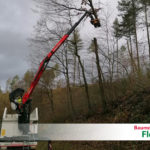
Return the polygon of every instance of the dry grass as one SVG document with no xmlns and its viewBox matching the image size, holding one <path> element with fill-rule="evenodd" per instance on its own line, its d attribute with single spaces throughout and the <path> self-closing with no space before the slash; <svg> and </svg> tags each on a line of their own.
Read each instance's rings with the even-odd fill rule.
<svg viewBox="0 0 150 150">
<path fill-rule="evenodd" d="M 107 98 L 108 110 L 110 111 L 103 115 L 101 113 L 101 103 L 99 90 L 97 84 L 89 85 L 90 99 L 94 112 L 89 115 L 84 87 L 72 87 L 73 106 L 75 107 L 76 115 L 73 119 L 71 116 L 68 104 L 66 88 L 58 88 L 53 91 L 54 99 L 54 110 L 55 108 L 54 114 L 51 110 L 50 103 L 48 98 L 41 89 L 37 88 L 35 92 L 32 97 L 33 101 L 33 108 L 38 107 L 39 109 L 39 117 L 41 123 L 48 123 L 52 122 L 61 123 L 67 122 L 72 123 L 72 122 L 81 123 L 100 123 L 123 122 L 128 122 L 128 121 L 132 122 L 140 120 L 147 122 L 150 120 L 145 117 L 141 118 L 150 114 L 149 110 L 150 110 L 148 106 L 150 106 L 149 102 L 150 92 L 150 88 L 147 88 L 150 84 L 149 76 L 143 76 L 139 78 L 141 79 L 136 79 L 133 77 L 126 79 L 117 80 L 112 83 L 105 83 L 104 88 L 105 86 L 105 93 Z M 123 149 L 142 150 L 140 149 L 146 150 L 150 149 L 149 142 L 53 142 L 53 146 L 55 150 L 98 150 L 102 149 L 103 150 L 107 149 L 114 150 L 125 150 Z M 0 118 L 2 115 L 4 108 L 9 106 L 8 93 L 4 94 L 0 94 Z M 47 150 L 47 142 L 40 142 L 38 145 L 37 150 Z M 134 111 L 139 110 L 140 107 L 144 107 L 143 109 L 147 111 L 138 111 L 138 116 L 132 115 L 136 117 L 134 117 L 129 119 L 130 113 L 134 114 Z M 129 109 L 133 104 L 135 109 Z M 133 110 L 133 111 L 128 112 L 129 110 Z"/>
</svg>

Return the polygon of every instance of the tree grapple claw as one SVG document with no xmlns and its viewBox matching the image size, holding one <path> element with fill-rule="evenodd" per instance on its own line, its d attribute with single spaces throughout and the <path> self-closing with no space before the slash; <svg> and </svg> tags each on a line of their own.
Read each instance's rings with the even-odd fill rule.
<svg viewBox="0 0 150 150">
<path fill-rule="evenodd" d="M 94 25 L 95 28 L 100 27 L 101 27 L 101 25 L 100 21 L 97 17 L 96 18 L 94 14 L 90 12 L 89 15 L 89 16 L 91 19 L 91 21 L 90 21 L 92 25 Z"/>
<path fill-rule="evenodd" d="M 94 25 L 95 28 L 100 27 L 101 27 L 101 24 L 99 19 L 91 19 L 91 24 Z"/>
</svg>

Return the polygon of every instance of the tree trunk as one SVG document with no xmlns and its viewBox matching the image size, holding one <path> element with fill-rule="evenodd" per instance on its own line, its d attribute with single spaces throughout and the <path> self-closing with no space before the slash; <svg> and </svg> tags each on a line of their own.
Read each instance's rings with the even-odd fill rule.
<svg viewBox="0 0 150 150">
<path fill-rule="evenodd" d="M 150 60 L 150 40 L 149 29 L 148 22 L 147 9 L 147 5 L 145 3 L 145 9 L 144 7 L 145 13 L 145 19 L 146 23 L 147 35 L 148 42 L 149 50 L 149 62 Z"/>
<path fill-rule="evenodd" d="M 137 72 L 137 67 L 133 58 L 132 50 L 130 50 L 129 45 L 128 39 L 127 41 L 127 47 L 128 51 L 131 61 L 131 65 L 133 73 L 135 73 L 136 70 Z"/>
<path fill-rule="evenodd" d="M 138 69 L 139 73 L 140 71 L 140 63 L 139 54 L 138 41 L 137 32 L 136 19 L 135 5 L 135 4 L 134 0 L 132 0 L 132 5 L 134 12 L 133 16 L 134 22 L 135 38 L 136 44 L 137 59 Z"/>
<path fill-rule="evenodd" d="M 47 95 L 50 101 L 50 102 L 52 113 L 54 113 L 54 107 L 53 96 L 53 92 L 51 88 L 50 87 L 50 92 L 48 87 L 47 91 Z"/>
<path fill-rule="evenodd" d="M 93 5 L 92 0 L 88 0 L 91 8 L 96 18 L 98 18 L 97 13 L 96 13 Z"/>
<path fill-rule="evenodd" d="M 93 85 L 94 83 L 94 68 L 93 64 L 94 60 L 92 56 L 92 63 L 91 61 L 92 65 L 92 73 L 91 71 L 92 80 L 91 81 Z"/>
<path fill-rule="evenodd" d="M 75 84 L 76 80 L 76 56 L 74 54 L 74 68 L 73 79 L 73 83 L 75 87 L 76 82 Z"/>
<path fill-rule="evenodd" d="M 131 54 L 132 58 L 133 58 L 133 54 L 132 43 L 131 35 L 129 35 L 130 46 Z"/>
<path fill-rule="evenodd" d="M 68 74 L 66 75 L 67 85 L 67 94 L 69 97 L 69 107 L 71 110 L 73 117 L 75 114 L 75 110 L 73 105 L 72 96 L 72 91 L 70 86 L 70 82 Z"/>
<path fill-rule="evenodd" d="M 110 83 L 112 83 L 112 76 L 111 63 L 111 59 L 110 50 L 109 39 L 109 35 L 108 24 L 107 26 L 108 22 L 106 22 L 106 30 L 107 44 L 108 56 L 109 60 L 108 58 L 109 64 L 108 62 L 109 66 L 108 70 L 110 77 Z"/>
<path fill-rule="evenodd" d="M 77 50 L 76 52 L 76 55 L 78 59 L 82 72 L 84 83 L 84 84 L 86 95 L 87 100 L 88 104 L 88 109 L 91 110 L 92 110 L 91 104 L 90 101 L 89 93 L 87 81 L 86 79 L 84 67 L 81 61 L 80 55 L 79 57 Z"/>
<path fill-rule="evenodd" d="M 84 66 L 81 61 L 81 59 L 78 53 L 78 49 L 76 40 L 75 35 L 75 31 L 74 33 L 74 37 L 75 43 L 74 41 L 75 51 L 75 55 L 77 56 L 79 63 L 79 64 L 81 68 L 83 78 L 84 82 L 85 91 L 87 100 L 88 106 L 89 111 L 93 110 L 92 109 L 89 95 L 89 91 L 87 82 L 85 74 Z"/>
<path fill-rule="evenodd" d="M 139 55 L 138 42 L 137 35 L 136 24 L 135 26 L 135 35 L 136 45 L 137 57 L 138 70 L 139 72 L 140 70 L 140 62 Z"/>
<path fill-rule="evenodd" d="M 81 81 L 80 70 L 80 65 L 78 61 L 78 73 L 79 83 L 80 87 L 82 83 Z"/>
<path fill-rule="evenodd" d="M 117 40 L 117 75 L 119 78 L 119 63 L 118 65 L 119 57 L 118 59 L 119 54 L 119 50 L 118 41 L 118 37 Z"/>
<path fill-rule="evenodd" d="M 65 51 L 66 65 L 66 75 L 67 89 L 67 94 L 69 105 L 70 110 L 71 108 L 71 112 L 73 116 L 75 115 L 75 111 L 72 100 L 72 91 L 70 85 L 69 72 L 68 65 L 68 61 L 67 54 L 68 56 L 67 51 L 66 49 Z"/>
<path fill-rule="evenodd" d="M 99 81 L 98 79 L 99 83 L 98 81 L 99 85 L 100 95 L 101 96 L 102 104 L 102 112 L 106 112 L 106 99 L 104 89 L 102 78 L 102 74 L 101 67 L 99 61 L 98 49 L 97 40 L 98 39 L 94 38 L 94 43 L 95 49 L 94 53 L 95 51 L 96 61 L 98 75 Z"/>
</svg>

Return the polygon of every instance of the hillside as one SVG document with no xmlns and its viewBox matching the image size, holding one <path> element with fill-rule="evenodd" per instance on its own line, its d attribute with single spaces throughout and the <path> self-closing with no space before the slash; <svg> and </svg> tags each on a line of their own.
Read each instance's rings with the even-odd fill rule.
<svg viewBox="0 0 150 150">
<path fill-rule="evenodd" d="M 108 110 L 106 114 L 96 113 L 89 117 L 85 116 L 81 116 L 77 119 L 73 121 L 75 123 L 149 123 L 150 121 L 150 87 L 149 87 L 137 92 L 135 92 L 131 94 L 127 94 L 123 96 L 118 98 L 115 102 L 112 102 L 108 104 Z M 101 149 L 104 150 L 127 150 L 125 149 L 131 150 L 135 149 L 136 150 L 148 150 L 150 149 L 149 142 L 53 142 L 53 146 L 55 150 L 97 150 Z M 39 149 L 41 149 L 41 147 L 45 146 L 45 150 L 46 150 L 47 143 L 46 142 L 44 143 L 39 143 Z M 65 122 L 72 122 L 68 120 Z"/>
<path fill-rule="evenodd" d="M 36 88 L 36 90 L 32 97 L 32 109 L 39 107 L 39 113 L 40 123 L 150 123 L 150 103 L 149 98 L 150 100 L 150 95 L 149 78 L 145 78 L 143 75 L 142 81 L 138 80 L 139 81 L 134 83 L 132 79 L 132 84 L 130 84 L 130 80 L 123 79 L 119 81 L 114 81 L 111 85 L 107 83 L 105 85 L 105 90 L 107 98 L 107 109 L 106 113 L 102 113 L 99 92 L 97 84 L 93 84 L 89 85 L 90 98 L 92 106 L 93 112 L 89 113 L 88 111 L 86 98 L 84 90 L 84 87 L 71 87 L 72 91 L 73 103 L 75 109 L 76 115 L 72 116 L 68 107 L 68 102 L 67 97 L 66 88 L 58 88 L 53 90 L 54 112 L 52 112 L 51 108 L 50 99 L 46 96 L 45 91 L 40 88 Z M 125 149 L 132 149 L 139 150 L 143 147 L 142 149 L 147 150 L 149 149 L 149 142 L 53 142 L 53 146 L 55 150 L 94 150 L 99 150 L 99 148 L 104 149 L 120 150 Z M 0 104 L 1 105 L 0 114 L 1 118 L 4 107 L 8 107 L 10 112 L 13 113 L 15 112 L 10 111 L 10 106 L 8 97 L 8 93 L 1 93 L 0 95 L 1 99 Z M 47 142 L 39 142 L 37 150 L 47 150 Z"/>
</svg>

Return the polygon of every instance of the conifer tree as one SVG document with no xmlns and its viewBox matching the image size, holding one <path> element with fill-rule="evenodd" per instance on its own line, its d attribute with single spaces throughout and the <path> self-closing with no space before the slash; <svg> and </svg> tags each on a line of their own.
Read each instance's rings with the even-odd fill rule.
<svg viewBox="0 0 150 150">
<path fill-rule="evenodd" d="M 150 58 L 150 38 L 149 29 L 148 16 L 148 7 L 150 7 L 150 0 L 139 0 L 139 2 L 142 6 L 142 11 L 144 12 L 145 18 L 145 23 L 147 32 L 147 36 L 149 51 L 149 60 Z"/>
<path fill-rule="evenodd" d="M 139 50 L 138 44 L 137 27 L 137 19 L 139 14 L 141 10 L 141 9 L 137 1 L 135 0 L 122 0 L 118 2 L 118 10 L 120 11 L 120 15 L 122 18 L 121 27 L 122 25 L 122 35 L 129 36 L 131 42 L 131 37 L 133 34 L 135 39 L 136 49 L 137 59 L 138 71 L 140 71 L 140 67 Z"/>
</svg>

